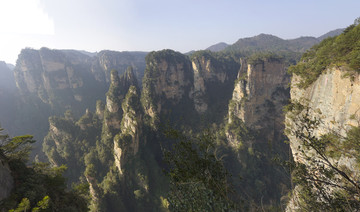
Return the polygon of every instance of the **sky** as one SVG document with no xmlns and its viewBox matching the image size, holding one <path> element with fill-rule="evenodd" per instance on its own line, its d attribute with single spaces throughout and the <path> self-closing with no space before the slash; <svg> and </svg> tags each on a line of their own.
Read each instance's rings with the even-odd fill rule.
<svg viewBox="0 0 360 212">
<path fill-rule="evenodd" d="M 0 0 L 0 61 L 15 64 L 18 55 L 23 48 L 28 47 L 38 49 L 42 47 L 47 47 L 53 49 L 73 49 L 97 52 L 105 49 L 120 51 L 149 51 L 165 49 L 173 49 L 184 53 L 193 50 L 204 49 L 219 42 L 234 43 L 240 38 L 255 36 L 261 33 L 271 34 L 284 39 L 290 39 L 302 36 L 319 36 L 335 29 L 347 27 L 360 15 L 360 0 L 241 0 Z"/>
</svg>

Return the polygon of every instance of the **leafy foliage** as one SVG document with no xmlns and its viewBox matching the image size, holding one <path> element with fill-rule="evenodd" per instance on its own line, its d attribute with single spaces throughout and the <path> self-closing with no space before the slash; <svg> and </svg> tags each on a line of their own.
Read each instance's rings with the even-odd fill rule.
<svg viewBox="0 0 360 212">
<path fill-rule="evenodd" d="M 14 180 L 14 187 L 9 197 L 0 203 L 0 207 L 11 211 L 26 211 L 32 209 L 32 211 L 40 211 L 40 209 L 44 211 L 87 211 L 87 204 L 85 199 L 73 191 L 65 191 L 66 187 L 66 183 L 65 179 L 62 175 L 67 166 L 63 166 L 52 168 L 46 163 L 34 163 L 32 167 L 25 166 L 26 158 L 27 157 L 19 156 L 20 153 L 25 155 L 25 156 L 29 154 L 30 148 L 27 143 L 34 140 L 29 140 L 32 136 L 21 136 L 10 139 L 7 135 L 1 135 L 0 139 L 4 139 L 9 142 L 7 144 L 0 146 L 0 155 L 4 151 L 6 152 L 5 157 L 9 164 Z M 27 148 L 23 148 L 24 144 Z M 12 210 L 10 210 L 11 208 L 16 208 Z"/>
<path fill-rule="evenodd" d="M 32 149 L 31 144 L 35 142 L 35 140 L 31 139 L 34 137 L 30 135 L 19 136 L 12 138 L 10 138 L 6 135 L 2 135 L 2 137 L 0 137 L 0 142 L 1 142 L 0 146 L 0 150 L 10 161 L 13 160 L 27 161 L 28 160 L 31 149 Z M 3 129 L 0 128 L 0 134 Z"/>
<path fill-rule="evenodd" d="M 214 139 L 209 132 L 194 138 L 189 138 L 174 130 L 168 130 L 166 134 L 179 142 L 174 145 L 173 151 L 165 150 L 164 155 L 165 161 L 169 164 L 169 169 L 167 173 L 170 178 L 170 191 L 167 198 L 170 210 L 179 211 L 218 211 L 235 210 L 238 206 L 229 199 L 229 193 L 232 192 L 231 186 L 228 180 L 229 174 L 223 164 L 222 159 L 217 156 Z"/>
<path fill-rule="evenodd" d="M 82 174 L 85 169 L 84 157 L 96 143 L 101 131 L 101 122 L 98 116 L 88 111 L 76 122 L 74 121 L 70 111 L 65 113 L 65 117 L 50 117 L 49 120 L 52 129 L 44 139 L 43 150 L 51 162 L 55 165 L 67 164 L 69 168 L 65 173 L 65 175 L 69 180 L 69 186 L 74 182 L 79 182 L 80 178 L 82 178 Z"/>
</svg>

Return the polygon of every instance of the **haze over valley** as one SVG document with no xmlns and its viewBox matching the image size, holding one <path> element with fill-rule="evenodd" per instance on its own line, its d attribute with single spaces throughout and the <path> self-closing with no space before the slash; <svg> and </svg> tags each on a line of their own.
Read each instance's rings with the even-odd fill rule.
<svg viewBox="0 0 360 212">
<path fill-rule="evenodd" d="M 184 1 L 180 2 L 156 1 L 69 1 L 16 0 L 0 3 L 0 36 L 0 176 L 0 211 L 276 211 L 360 211 L 360 148 L 360 33 L 359 2 L 350 1 L 346 4 L 334 1 L 296 2 L 228 1 Z"/>
</svg>

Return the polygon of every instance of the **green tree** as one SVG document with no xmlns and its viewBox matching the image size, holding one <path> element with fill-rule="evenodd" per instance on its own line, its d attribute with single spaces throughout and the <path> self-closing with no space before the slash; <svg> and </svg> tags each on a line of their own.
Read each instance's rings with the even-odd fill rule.
<svg viewBox="0 0 360 212">
<path fill-rule="evenodd" d="M 16 160 L 27 161 L 31 150 L 32 148 L 31 144 L 35 142 L 36 141 L 32 139 L 34 137 L 30 135 L 19 136 L 12 138 L 11 139 L 8 135 L 2 134 L 3 129 L 0 126 L 0 151 L 6 156 L 8 160 Z"/>
<path fill-rule="evenodd" d="M 216 151 L 215 139 L 211 136 L 210 132 L 206 132 L 198 136 L 192 137 L 188 137 L 175 130 L 171 129 L 166 131 L 167 136 L 177 141 L 172 150 L 164 150 L 164 156 L 165 160 L 169 166 L 167 173 L 170 179 L 170 190 L 167 197 L 169 205 L 169 209 L 173 211 L 226 211 L 232 209 L 237 209 L 237 206 L 229 197 L 232 191 L 231 186 L 228 180 L 229 174 L 223 164 L 222 158 L 219 158 Z"/>
<path fill-rule="evenodd" d="M 80 194 L 73 191 L 66 191 L 66 181 L 62 173 L 66 170 L 66 166 L 52 167 L 47 163 L 35 163 L 31 166 L 26 165 L 29 153 L 31 149 L 31 145 L 34 141 L 31 136 L 19 136 L 12 138 L 1 133 L 4 130 L 0 129 L 0 155 L 8 162 L 14 181 L 14 187 L 9 197 L 6 199 L 0 202 L 0 208 L 3 209 L 13 211 L 88 211 L 86 199 Z"/>
</svg>

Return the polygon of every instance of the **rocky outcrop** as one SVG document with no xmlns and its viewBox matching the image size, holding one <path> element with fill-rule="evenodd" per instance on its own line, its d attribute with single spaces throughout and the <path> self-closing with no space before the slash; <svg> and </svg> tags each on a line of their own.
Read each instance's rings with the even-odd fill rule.
<svg viewBox="0 0 360 212">
<path fill-rule="evenodd" d="M 317 135 L 323 135 L 334 131 L 344 136 L 346 135 L 346 131 L 352 126 L 359 126 L 360 108 L 360 75 L 356 74 L 353 80 L 348 77 L 344 77 L 345 72 L 342 70 L 337 68 L 327 69 L 326 73 L 322 74 L 312 85 L 305 89 L 299 89 L 296 85 L 299 79 L 296 75 L 292 78 L 291 95 L 291 100 L 294 101 L 305 102 L 310 109 L 311 107 L 311 116 L 321 119 L 321 123 L 314 133 Z M 299 157 L 301 156 L 301 152 L 298 151 L 299 141 L 289 134 L 290 143 L 295 161 L 299 161 Z M 349 166 L 350 170 L 356 171 L 349 160 L 345 158 L 342 158 L 344 165 Z M 292 127 L 292 121 L 288 116 L 287 123 L 288 127 Z"/>
<path fill-rule="evenodd" d="M 128 67 L 132 67 L 134 69 L 133 71 L 137 79 L 142 79 L 144 72 L 146 63 L 145 62 L 145 56 L 148 54 L 145 52 L 118 52 L 114 51 L 104 50 L 105 51 L 100 51 L 97 55 L 97 62 L 104 73 L 105 73 L 106 77 L 105 77 L 108 82 L 109 82 L 110 77 L 110 73 L 112 69 L 118 70 L 120 75 L 122 75 Z"/>
<path fill-rule="evenodd" d="M 74 131 L 78 131 L 79 130 L 75 125 L 73 121 L 63 118 L 53 117 L 49 117 L 49 131 L 47 135 L 44 139 L 43 147 L 43 151 L 47 154 L 49 160 L 53 165 L 58 166 L 65 163 L 69 158 L 70 160 L 68 152 L 69 147 L 73 145 L 72 143 L 75 139 L 74 135 L 75 135 Z"/>
<path fill-rule="evenodd" d="M 245 60 L 241 59 L 241 66 L 230 103 L 229 108 L 229 124 L 233 123 L 235 118 L 241 120 L 247 127 L 256 131 L 266 131 L 263 136 L 263 140 L 278 140 L 276 136 L 282 133 L 284 128 L 284 117 L 282 109 L 288 102 L 289 96 L 289 92 L 288 85 L 290 81 L 290 76 L 286 73 L 287 66 L 283 60 L 274 60 L 270 59 L 258 60 L 254 63 L 248 64 Z M 235 147 L 238 143 L 233 135 L 228 130 L 227 135 L 229 142 Z"/>
<path fill-rule="evenodd" d="M 49 130 L 42 143 L 43 150 L 51 164 L 55 166 L 60 166 L 63 164 L 67 164 L 68 169 L 65 173 L 65 175 L 68 179 L 68 183 L 70 186 L 72 182 L 77 182 L 82 175 L 85 169 L 83 156 L 96 144 L 96 141 L 101 133 L 101 120 L 98 115 L 86 110 L 85 114 L 76 122 L 70 111 L 65 112 L 65 117 L 58 117 L 54 116 L 49 118 Z"/>
<path fill-rule="evenodd" d="M 37 97 L 43 102 L 50 105 L 57 113 L 61 113 L 65 112 L 64 108 L 71 109 L 79 116 L 87 107 L 95 105 L 96 100 L 103 99 L 103 95 L 108 87 L 110 80 L 110 73 L 112 69 L 118 70 L 120 74 L 123 74 L 128 66 L 132 66 L 139 77 L 142 77 L 145 66 L 145 57 L 146 53 L 138 52 L 120 52 L 104 51 L 100 52 L 94 56 L 90 56 L 79 51 L 71 50 L 51 50 L 44 47 L 39 50 L 29 49 L 25 49 L 21 51 L 14 70 L 17 87 L 23 95 L 31 95 L 32 98 Z"/>
<path fill-rule="evenodd" d="M 232 59 L 226 58 L 207 51 L 202 51 L 194 53 L 190 58 L 180 53 L 169 50 L 165 50 L 157 52 L 152 52 L 147 57 L 147 67 L 144 74 L 142 101 L 146 114 L 150 116 L 152 120 L 158 120 L 160 116 L 166 115 L 171 120 L 182 120 L 188 118 L 200 117 L 202 114 L 213 121 L 218 117 L 223 117 L 224 110 L 223 105 L 227 103 L 231 97 L 231 93 L 233 89 L 233 84 L 240 65 Z"/>
<path fill-rule="evenodd" d="M 142 102 L 145 113 L 150 117 L 153 124 L 157 122 L 160 114 L 164 114 L 169 112 L 173 106 L 179 105 L 184 106 L 183 102 L 187 101 L 188 103 L 186 107 L 193 104 L 189 102 L 189 93 L 191 85 L 193 84 L 192 71 L 190 62 L 186 56 L 171 50 L 164 50 L 162 51 L 149 53 L 146 58 L 147 66 L 145 72 L 143 81 Z"/>
<path fill-rule="evenodd" d="M 105 107 L 104 103 L 100 100 L 99 99 L 96 103 L 96 115 L 100 118 L 98 119 L 103 120 Z"/>
<path fill-rule="evenodd" d="M 91 176 L 86 176 L 86 179 L 89 185 L 89 192 L 91 199 L 90 210 L 95 210 L 101 208 L 101 197 L 102 191 L 98 186 L 95 178 Z"/>
<path fill-rule="evenodd" d="M 0 152 L 0 201 L 1 201 L 9 196 L 11 192 L 14 185 L 14 180 L 11 174 L 11 172 L 8 164 L 2 154 L 2 152 Z"/>
<path fill-rule="evenodd" d="M 290 186 L 290 176 L 284 169 L 277 164 L 272 162 L 273 158 L 277 158 L 281 160 L 286 160 L 290 157 L 288 151 L 289 145 L 284 143 L 285 137 L 283 134 L 284 130 L 284 122 L 283 107 L 288 103 L 289 97 L 289 90 L 287 87 L 291 77 L 286 73 L 287 65 L 283 59 L 279 59 L 274 55 L 270 55 L 253 59 L 240 59 L 241 68 L 239 70 L 228 109 L 228 118 L 225 128 L 225 136 L 228 144 L 231 150 L 232 160 L 228 162 L 234 165 L 230 170 L 233 176 L 239 176 L 246 180 L 238 183 L 235 189 L 239 191 L 246 191 L 247 195 L 244 195 L 245 202 L 254 202 L 259 205 L 281 205 L 281 196 L 285 195 Z"/>
<path fill-rule="evenodd" d="M 77 101 L 82 101 L 80 93 L 74 92 L 78 89 L 84 87 L 87 83 L 83 75 L 90 77 L 91 59 L 87 56 L 80 53 L 68 55 L 67 53 L 59 50 L 52 50 L 45 48 L 39 50 L 25 49 L 20 53 L 15 69 L 14 69 L 17 86 L 23 95 L 33 94 L 41 99 L 44 103 L 56 103 L 54 98 L 58 93 L 60 91 L 68 91 L 72 98 Z"/>
<path fill-rule="evenodd" d="M 122 165 L 130 158 L 134 156 L 138 153 L 140 144 L 140 136 L 142 136 L 141 123 L 142 125 L 142 114 L 140 104 L 140 98 L 138 89 L 134 86 L 131 86 L 129 89 L 125 99 L 122 104 L 123 116 L 121 123 L 121 131 L 114 139 L 114 152 L 115 164 L 121 175 L 123 170 Z"/>
<path fill-rule="evenodd" d="M 219 58 L 215 58 L 213 55 L 208 52 L 199 52 L 195 53 L 191 60 L 194 78 L 194 82 L 193 86 L 192 91 L 190 95 L 194 101 L 195 108 L 197 112 L 202 113 L 206 112 L 210 104 L 210 107 L 217 103 L 222 105 L 227 103 L 228 99 L 233 87 L 232 85 L 235 79 L 237 72 L 239 68 L 238 64 L 233 60 L 223 61 L 219 61 Z"/>
<path fill-rule="evenodd" d="M 124 100 L 129 88 L 132 86 L 137 86 L 137 81 L 131 67 L 119 78 L 118 72 L 114 70 L 111 73 L 111 82 L 109 90 L 106 95 L 106 108 L 104 118 L 105 116 L 105 126 L 111 131 L 117 130 L 117 131 L 121 129 L 122 110 L 121 109 L 123 100 Z"/>
</svg>

